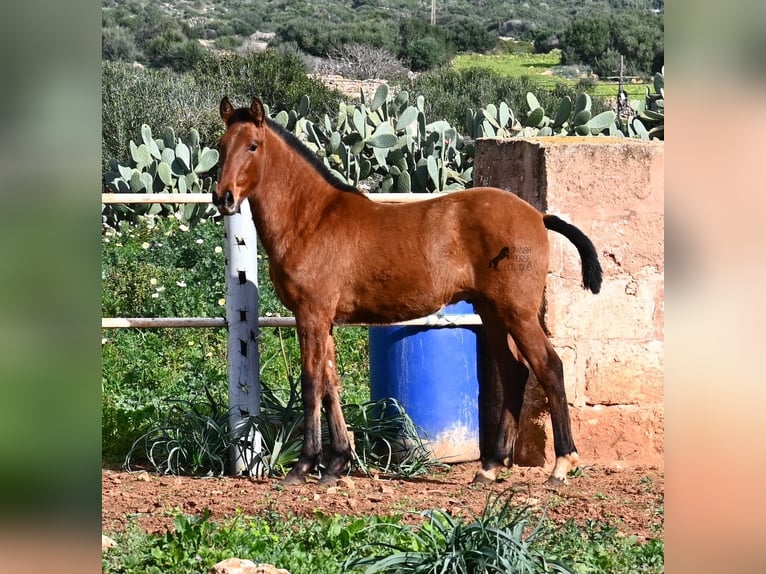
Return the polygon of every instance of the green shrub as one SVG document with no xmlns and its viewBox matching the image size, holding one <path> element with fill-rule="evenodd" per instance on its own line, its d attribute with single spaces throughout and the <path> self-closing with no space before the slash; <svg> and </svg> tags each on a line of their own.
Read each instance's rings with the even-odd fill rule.
<svg viewBox="0 0 766 574">
<path fill-rule="evenodd" d="M 447 121 L 461 133 L 467 133 L 466 110 L 481 108 L 491 103 L 496 104 L 504 100 L 510 108 L 517 113 L 527 109 L 526 93 L 531 91 L 536 95 L 542 107 L 549 109 L 556 109 L 563 98 L 568 95 L 573 101 L 577 95 L 576 88 L 558 84 L 554 89 L 544 89 L 528 76 L 513 78 L 504 77 L 488 69 L 476 67 L 458 71 L 450 69 L 442 69 L 421 74 L 416 78 L 404 83 L 403 87 L 411 93 L 423 95 L 425 99 L 425 109 L 427 117 L 437 117 Z"/>
<path fill-rule="evenodd" d="M 664 16 L 633 12 L 626 12 L 609 17 L 605 14 L 584 16 L 573 19 L 563 34 L 561 44 L 565 64 L 586 64 L 602 77 L 618 75 L 619 70 L 620 55 L 624 56 L 625 75 L 647 76 L 651 73 L 655 59 L 664 49 Z"/>
<path fill-rule="evenodd" d="M 454 49 L 449 45 L 447 32 L 440 27 L 431 25 L 422 20 L 413 18 L 399 22 L 399 47 L 398 56 L 412 71 L 420 71 L 429 70 L 446 63 L 453 57 Z"/>
<path fill-rule="evenodd" d="M 121 26 L 114 26 L 102 28 L 102 60 L 116 60 L 130 62 L 140 59 L 142 55 L 139 49 L 134 35 L 128 28 Z"/>
<path fill-rule="evenodd" d="M 493 49 L 498 42 L 497 34 L 493 32 L 489 32 L 481 19 L 462 16 L 448 16 L 440 23 L 447 30 L 447 38 L 450 43 L 457 52 L 468 52 L 485 53 Z"/>
<path fill-rule="evenodd" d="M 206 91 L 190 73 L 179 74 L 168 69 L 141 69 L 122 62 L 102 62 L 102 163 L 104 172 L 109 169 L 108 162 L 111 158 L 125 165 L 131 160 L 129 140 L 141 140 L 141 126 L 145 123 L 158 129 L 165 127 L 173 128 L 178 134 L 185 134 L 195 127 L 199 132 L 202 145 L 210 145 L 217 140 L 222 130 L 221 122 L 217 112 L 220 99 L 217 94 Z"/>
<path fill-rule="evenodd" d="M 376 555 L 354 556 L 344 563 L 344 568 L 366 567 L 365 573 L 390 572 L 407 573 L 446 572 L 457 574 L 472 574 L 482 572 L 506 573 L 519 572 L 538 574 L 557 572 L 574 574 L 573 570 L 548 556 L 544 547 L 542 521 L 530 530 L 531 513 L 526 506 L 512 506 L 513 491 L 495 495 L 489 494 L 482 514 L 469 521 L 453 517 L 448 511 L 434 510 L 425 512 L 426 522 L 417 526 L 398 524 L 372 525 L 371 529 L 393 531 L 397 544 L 381 544 L 385 552 Z"/>
<path fill-rule="evenodd" d="M 202 146 L 213 146 L 221 135 L 223 127 L 218 112 L 220 100 L 225 94 L 234 99 L 248 99 L 258 94 L 275 110 L 297 108 L 302 96 L 309 95 L 313 104 L 311 111 L 319 116 L 336 109 L 343 96 L 336 91 L 326 88 L 321 81 L 308 77 L 302 60 L 296 56 L 268 50 L 262 53 L 252 53 L 245 56 L 233 55 L 220 57 L 210 54 L 195 60 L 193 68 L 182 74 L 168 69 L 141 69 L 122 62 L 102 62 L 102 164 L 104 172 L 108 170 L 108 161 L 112 159 L 126 165 L 130 158 L 128 141 L 141 139 L 141 125 L 146 124 L 156 129 L 171 128 L 178 134 L 189 133 L 193 127 L 198 131 Z"/>
</svg>

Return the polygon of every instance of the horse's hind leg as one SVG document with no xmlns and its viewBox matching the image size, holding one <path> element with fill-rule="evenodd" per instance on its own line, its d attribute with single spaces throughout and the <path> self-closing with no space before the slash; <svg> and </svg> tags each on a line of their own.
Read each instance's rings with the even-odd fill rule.
<svg viewBox="0 0 766 574">
<path fill-rule="evenodd" d="M 333 339 L 330 334 L 327 344 L 328 352 L 324 367 L 325 381 L 323 404 L 327 417 L 330 442 L 330 456 L 319 484 L 334 484 L 345 471 L 351 458 L 351 449 L 346 426 L 339 399 L 340 383 L 337 371 L 337 365 Z"/>
<path fill-rule="evenodd" d="M 556 460 L 554 468 L 548 480 L 549 484 L 562 484 L 566 479 L 567 473 L 577 466 L 579 457 L 572 437 L 568 407 L 564 384 L 562 362 L 544 332 L 536 315 L 530 315 L 507 323 L 510 331 L 519 348 L 546 394 L 552 422 Z"/>
<path fill-rule="evenodd" d="M 493 373 L 490 377 L 499 377 L 500 393 L 489 387 L 497 383 L 488 376 L 482 379 L 480 395 L 489 394 L 489 397 L 480 396 L 481 405 L 480 418 L 482 432 L 490 432 L 495 435 L 490 441 L 482 440 L 482 469 L 477 472 L 474 478 L 474 483 L 488 483 L 496 481 L 498 469 L 512 466 L 514 447 L 518 432 L 520 416 L 529 370 L 517 357 L 517 351 L 504 326 L 490 310 L 477 305 L 477 309 L 481 316 L 488 349 L 490 355 L 497 368 L 497 374 Z M 491 412 L 493 400 L 498 401 L 500 406 L 499 414 Z M 496 426 L 491 423 L 496 422 Z"/>
</svg>

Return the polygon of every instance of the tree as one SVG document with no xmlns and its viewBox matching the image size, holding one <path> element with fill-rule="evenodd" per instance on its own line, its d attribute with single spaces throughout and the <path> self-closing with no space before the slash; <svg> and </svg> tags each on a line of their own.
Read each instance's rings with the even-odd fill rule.
<svg viewBox="0 0 766 574">
<path fill-rule="evenodd" d="M 562 41 L 563 62 L 569 64 L 586 64 L 601 76 L 614 76 L 618 69 L 620 55 L 624 57 L 626 75 L 649 75 L 660 60 L 664 59 L 664 16 L 649 13 L 627 12 L 611 18 L 603 16 L 592 16 L 574 19 L 565 32 Z"/>
<path fill-rule="evenodd" d="M 137 45 L 135 37 L 129 29 L 121 26 L 116 26 L 102 29 L 102 58 L 103 60 L 132 62 L 141 58 L 141 53 Z"/>
<path fill-rule="evenodd" d="M 641 14 L 633 12 L 620 15 L 613 18 L 610 24 L 611 47 L 617 52 L 625 57 L 627 75 L 637 75 L 650 73 L 653 61 L 658 51 L 662 49 L 664 44 L 663 17 L 652 14 Z"/>
<path fill-rule="evenodd" d="M 597 16 L 590 16 L 574 19 L 564 33 L 562 41 L 563 63 L 568 64 L 584 63 L 591 65 L 602 55 L 606 52 L 610 42 L 610 29 L 609 22 L 605 17 Z"/>
<path fill-rule="evenodd" d="M 482 23 L 475 19 L 464 17 L 451 17 L 443 25 L 446 30 L 447 38 L 457 52 L 468 52 L 485 53 L 494 48 L 497 43 L 497 35 L 494 33 L 490 33 Z"/>
<path fill-rule="evenodd" d="M 400 22 L 399 33 L 400 46 L 399 51 L 399 58 L 408 64 L 413 71 L 422 71 L 431 69 L 448 61 L 452 56 L 453 52 L 448 46 L 444 30 L 415 18 Z"/>
</svg>

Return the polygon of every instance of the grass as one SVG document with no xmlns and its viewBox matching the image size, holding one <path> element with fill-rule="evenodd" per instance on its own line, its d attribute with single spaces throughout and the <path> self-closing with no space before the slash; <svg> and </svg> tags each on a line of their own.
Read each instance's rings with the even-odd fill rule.
<svg viewBox="0 0 766 574">
<path fill-rule="evenodd" d="M 623 536 L 612 525 L 598 521 L 588 521 L 583 527 L 571 522 L 560 525 L 531 512 L 523 505 L 512 505 L 512 493 L 487 499 L 484 512 L 470 519 L 457 519 L 442 511 L 428 511 L 419 525 L 403 524 L 401 514 L 356 516 L 330 516 L 317 511 L 309 518 L 266 510 L 260 516 L 246 516 L 241 513 L 225 521 L 212 523 L 208 510 L 193 516 L 175 514 L 175 529 L 163 534 L 147 534 L 134 524 L 122 533 L 108 533 L 118 544 L 102 556 L 102 573 L 202 573 L 221 560 L 232 557 L 273 564 L 294 574 L 356 572 L 531 572 L 573 572 L 577 574 L 651 574 L 664 572 L 664 542 L 658 538 L 642 542 Z"/>
<path fill-rule="evenodd" d="M 559 50 L 553 50 L 546 54 L 490 54 L 486 55 L 472 54 L 463 54 L 456 56 L 452 62 L 452 67 L 459 71 L 475 67 L 487 68 L 505 77 L 515 77 L 530 76 L 541 88 L 552 89 L 561 84 L 577 88 L 580 84 L 578 79 L 565 77 L 555 74 L 560 69 L 561 59 L 561 54 Z M 593 96 L 616 98 L 619 83 L 610 81 L 597 81 L 591 86 L 582 86 L 582 90 Z M 624 87 L 630 99 L 640 99 L 644 97 L 646 88 L 649 84 L 638 84 L 626 83 Z"/>
</svg>

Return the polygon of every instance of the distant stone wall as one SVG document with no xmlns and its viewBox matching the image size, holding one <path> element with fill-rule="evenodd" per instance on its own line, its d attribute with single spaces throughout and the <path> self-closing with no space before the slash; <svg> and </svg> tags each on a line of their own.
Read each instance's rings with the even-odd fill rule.
<svg viewBox="0 0 766 574">
<path fill-rule="evenodd" d="M 579 255 L 568 240 L 556 233 L 550 232 L 551 260 L 546 290 L 544 322 L 555 348 L 562 358 L 574 436 L 583 464 L 597 463 L 613 465 L 662 464 L 664 448 L 664 144 L 623 139 L 567 137 L 505 140 L 481 139 L 477 141 L 474 185 L 499 187 L 514 192 L 543 211 L 555 214 L 579 227 L 595 243 L 604 271 L 604 281 L 600 295 L 583 290 Z M 538 465 L 553 461 L 552 435 L 544 396 L 536 381 L 527 388 L 521 433 L 517 444 L 516 463 Z"/>
</svg>

